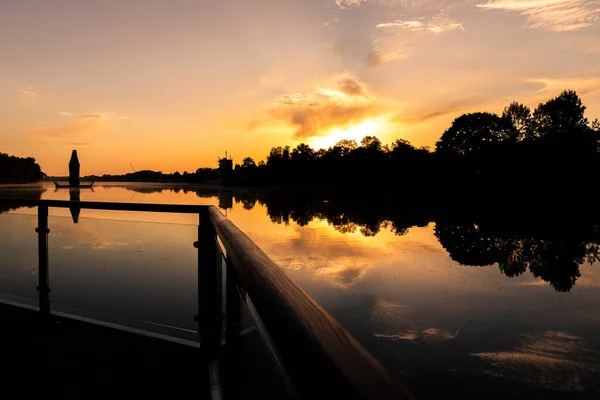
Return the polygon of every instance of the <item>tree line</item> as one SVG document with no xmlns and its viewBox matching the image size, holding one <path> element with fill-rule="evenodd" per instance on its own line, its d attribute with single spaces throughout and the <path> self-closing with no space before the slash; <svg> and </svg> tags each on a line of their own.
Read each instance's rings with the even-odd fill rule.
<svg viewBox="0 0 600 400">
<path fill-rule="evenodd" d="M 459 116 L 441 136 L 433 150 L 427 147 L 416 147 L 404 139 L 398 139 L 390 144 L 384 144 L 375 136 L 366 136 L 359 143 L 354 140 L 342 140 L 327 149 L 314 149 L 303 142 L 292 149 L 289 145 L 273 147 L 265 159 L 258 162 L 247 156 L 234 165 L 230 160 L 220 160 L 220 168 L 200 168 L 193 172 L 167 174 L 151 171 L 141 171 L 124 175 L 110 175 L 88 177 L 97 180 L 130 181 L 167 181 L 256 187 L 323 187 L 347 189 L 373 187 L 388 191 L 407 190 L 423 196 L 436 195 L 450 189 L 458 196 L 489 195 L 507 200 L 519 193 L 521 197 L 542 198 L 559 192 L 578 191 L 590 185 L 594 178 L 600 161 L 600 123 L 597 119 L 591 122 L 585 116 L 586 108 L 575 91 L 567 90 L 532 109 L 515 101 L 506 107 L 501 115 L 487 112 L 474 112 Z"/>
<path fill-rule="evenodd" d="M 428 147 L 416 148 L 404 139 L 398 139 L 390 145 L 384 145 L 378 138 L 371 136 L 364 137 L 360 144 L 353 140 L 343 140 L 327 149 L 315 150 L 303 143 L 292 149 L 288 146 L 272 148 L 265 161 L 257 163 L 250 157 L 244 158 L 241 164 L 236 164 L 230 176 L 226 176 L 227 183 L 237 185 L 302 185 L 346 187 L 373 185 L 400 187 L 429 191 L 447 187 L 466 192 L 504 190 L 509 186 L 530 192 L 541 189 L 548 185 L 579 187 L 592 179 L 597 169 L 600 155 L 600 123 L 596 120 L 590 123 L 584 115 L 586 108 L 575 91 L 566 90 L 558 96 L 538 105 L 533 112 L 524 104 L 514 102 L 507 106 L 501 115 L 485 112 L 470 113 L 459 116 L 441 136 L 432 152 Z"/>
<path fill-rule="evenodd" d="M 40 166 L 37 164 L 35 159 L 30 157 L 24 158 L 9 155 L 4 153 L 0 153 L 0 183 L 25 183 L 36 182 L 46 176 L 42 171 Z"/>
</svg>

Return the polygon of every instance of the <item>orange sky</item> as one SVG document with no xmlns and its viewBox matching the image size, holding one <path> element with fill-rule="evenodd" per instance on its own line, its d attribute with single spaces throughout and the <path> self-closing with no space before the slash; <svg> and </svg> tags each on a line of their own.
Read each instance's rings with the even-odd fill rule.
<svg viewBox="0 0 600 400">
<path fill-rule="evenodd" d="M 456 116 L 469 111 L 498 111 L 515 99 L 533 106 L 569 87 L 578 91 L 587 107 L 590 120 L 600 115 L 600 0 L 421 0 L 269 0 L 246 2 L 235 0 L 105 0 L 101 2 L 88 0 L 0 0 L 0 152 L 35 157 L 49 175 L 67 174 L 67 164 L 72 148 L 79 151 L 83 174 L 127 173 L 131 167 L 169 172 L 216 166 L 216 159 L 227 150 L 237 162 L 246 155 L 263 160 L 272 146 L 306 142 L 315 147 L 329 146 L 342 137 L 356 139 L 372 133 L 387 143 L 402 136 L 418 146 L 432 146 Z"/>
</svg>

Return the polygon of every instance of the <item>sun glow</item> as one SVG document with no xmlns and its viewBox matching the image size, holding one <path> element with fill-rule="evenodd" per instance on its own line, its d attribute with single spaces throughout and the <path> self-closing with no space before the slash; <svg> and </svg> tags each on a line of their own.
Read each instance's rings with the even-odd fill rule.
<svg viewBox="0 0 600 400">
<path fill-rule="evenodd" d="M 346 128 L 332 128 L 326 136 L 315 137 L 310 141 L 309 145 L 315 149 L 328 148 L 334 145 L 342 139 L 355 140 L 358 144 L 366 136 L 377 136 L 383 132 L 387 122 L 385 118 L 381 117 L 382 118 L 373 118 L 365 120 L 357 124 L 353 124 Z"/>
</svg>

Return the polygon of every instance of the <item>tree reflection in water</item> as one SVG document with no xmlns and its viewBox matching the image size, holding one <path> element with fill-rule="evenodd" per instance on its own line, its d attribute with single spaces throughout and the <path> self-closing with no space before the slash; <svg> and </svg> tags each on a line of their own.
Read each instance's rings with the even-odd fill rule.
<svg viewBox="0 0 600 400">
<path fill-rule="evenodd" d="M 33 200 L 40 200 L 42 196 L 46 189 L 40 186 L 16 187 L 12 188 L 6 185 L 0 193 L 0 196 L 7 198 L 15 198 Z M 14 204 L 9 202 L 0 204 L 0 214 L 10 211 L 16 210 L 23 207 L 15 203 Z"/>
<path fill-rule="evenodd" d="M 564 204 L 560 210 L 562 217 L 558 217 L 556 209 L 549 205 L 545 209 L 529 210 L 503 208 L 501 213 L 496 206 L 485 209 L 454 204 L 446 200 L 443 206 L 428 199 L 419 198 L 417 193 L 411 201 L 396 193 L 349 192 L 300 190 L 290 191 L 252 191 L 195 189 L 189 186 L 141 188 L 125 186 L 128 190 L 148 192 L 168 190 L 194 192 L 201 198 L 218 197 L 221 208 L 231 208 L 234 202 L 251 211 L 257 203 L 264 206 L 271 221 L 278 224 L 288 224 L 292 221 L 301 226 L 305 226 L 315 219 L 325 220 L 340 233 L 360 232 L 363 236 L 375 236 L 383 229 L 389 229 L 397 235 L 405 235 L 411 227 L 423 227 L 435 222 L 434 234 L 455 262 L 467 266 L 491 266 L 497 264 L 501 272 L 508 277 L 515 277 L 529 271 L 532 275 L 547 282 L 558 292 L 569 292 L 580 276 L 579 266 L 586 262 L 591 264 L 600 261 L 600 215 L 584 211 L 591 207 L 568 207 Z"/>
<path fill-rule="evenodd" d="M 552 238 L 530 236 L 520 237 L 515 235 L 505 236 L 486 232 L 475 223 L 454 225 L 437 223 L 435 229 L 435 235 L 453 260 L 463 265 L 478 266 L 487 266 L 498 264 L 500 271 L 508 277 L 519 276 L 528 270 L 536 277 L 540 278 L 549 283 L 556 290 L 560 292 L 568 292 L 575 284 L 576 280 L 580 277 L 579 266 L 585 262 L 592 263 L 598 261 L 600 255 L 597 236 L 591 237 L 579 237 L 578 232 L 571 232 L 567 231 L 565 236 Z"/>
</svg>

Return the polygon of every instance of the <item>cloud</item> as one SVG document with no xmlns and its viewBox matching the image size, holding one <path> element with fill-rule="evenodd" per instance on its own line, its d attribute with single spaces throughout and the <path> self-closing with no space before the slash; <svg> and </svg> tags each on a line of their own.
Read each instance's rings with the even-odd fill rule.
<svg viewBox="0 0 600 400">
<path fill-rule="evenodd" d="M 315 277 L 333 286 L 342 287 L 351 287 L 366 277 L 370 270 L 383 258 L 372 254 L 383 254 L 379 251 L 382 243 L 375 240 L 357 241 L 345 234 L 339 234 L 331 235 L 331 229 L 325 221 L 319 220 L 301 228 L 295 228 L 294 233 L 285 243 L 274 244 L 266 239 L 264 245 L 267 252 L 279 266 L 285 269 L 293 270 L 306 275 Z M 327 243 L 322 240 L 324 233 L 329 231 Z"/>
<path fill-rule="evenodd" d="M 369 1 L 367 0 L 336 0 L 336 2 L 335 2 L 337 6 L 343 9 L 348 7 L 359 6 L 363 3 L 367 3 Z M 373 2 L 373 0 L 370 1 Z"/>
<path fill-rule="evenodd" d="M 367 65 L 374 66 L 396 60 L 408 58 L 410 54 L 411 47 L 407 39 L 394 36 L 380 36 L 374 40 L 372 48 L 366 58 Z"/>
<path fill-rule="evenodd" d="M 32 86 L 28 86 L 19 89 L 20 93 L 26 96 L 31 98 L 35 98 L 38 94 L 37 90 L 33 87 Z"/>
<path fill-rule="evenodd" d="M 422 30 L 426 28 L 426 26 L 423 22 L 419 21 L 407 21 L 395 20 L 395 21 L 377 24 L 375 28 L 404 28 L 410 30 Z"/>
<path fill-rule="evenodd" d="M 562 91 L 569 89 L 575 90 L 580 95 L 596 92 L 596 91 L 600 90 L 600 77 L 590 77 L 586 78 L 544 78 L 526 79 L 525 82 L 539 84 L 540 88 L 538 92 L 542 98 L 546 99 L 557 95 Z"/>
<path fill-rule="evenodd" d="M 70 120 L 66 123 L 58 125 L 51 125 L 32 128 L 28 133 L 28 136 L 31 141 L 51 143 L 76 144 L 91 145 L 88 141 L 72 140 L 84 138 L 91 133 L 105 129 L 111 121 L 128 120 L 127 116 L 120 115 L 110 112 L 89 113 L 76 115 L 68 112 L 58 112 L 60 116 L 70 117 Z"/>
<path fill-rule="evenodd" d="M 80 120 L 97 120 L 101 121 L 120 120 L 127 120 L 128 118 L 127 116 L 119 115 L 116 114 L 111 112 L 106 112 L 102 113 L 94 113 L 82 114 L 77 118 Z"/>
<path fill-rule="evenodd" d="M 273 100 L 273 106 L 270 111 L 271 116 L 289 123 L 295 128 L 294 135 L 297 139 L 319 136 L 325 136 L 331 128 L 343 128 L 372 116 L 375 116 L 382 111 L 379 103 L 369 92 L 365 84 L 353 75 L 345 72 L 308 93 L 292 93 L 282 95 Z"/>
<path fill-rule="evenodd" d="M 337 7 L 343 10 L 357 8 L 359 8 L 363 5 L 379 6 L 389 8 L 393 8 L 397 9 L 401 8 L 406 9 L 433 10 L 438 11 L 442 9 L 446 10 L 473 4 L 474 0 L 404 0 L 334 0 Z"/>
<path fill-rule="evenodd" d="M 477 7 L 488 10 L 500 10 L 517 12 L 527 19 L 526 27 L 534 29 L 543 29 L 555 32 L 563 32 L 579 30 L 590 26 L 600 19 L 600 8 L 596 0 L 487 0 L 489 1 L 477 5 Z"/>
<path fill-rule="evenodd" d="M 597 374 L 599 370 L 600 353 L 587 348 L 587 344 L 580 338 L 564 332 L 554 331 L 546 331 L 537 335 L 527 334 L 520 335 L 521 343 L 520 347 L 506 351 L 473 353 L 472 356 L 482 359 L 490 366 L 486 369 L 486 373 L 498 377 L 506 378 L 528 383 L 548 389 L 560 391 L 581 391 L 586 390 L 585 383 L 588 377 Z"/>
<path fill-rule="evenodd" d="M 420 35 L 431 33 L 438 35 L 447 32 L 458 30 L 465 31 L 464 26 L 444 13 L 439 13 L 429 17 L 422 17 L 404 20 L 396 20 L 380 23 L 375 26 L 376 31 L 372 49 L 367 58 L 368 65 L 376 65 L 396 60 L 407 58 L 410 54 L 413 43 Z"/>
<path fill-rule="evenodd" d="M 464 25 L 452 19 L 442 12 L 428 19 L 423 18 L 412 20 L 394 20 L 394 21 L 377 24 L 375 28 L 382 29 L 388 29 L 395 30 L 399 29 L 411 31 L 429 31 L 438 34 L 455 30 L 460 30 L 465 31 Z"/>
<path fill-rule="evenodd" d="M 335 3 L 339 8 L 343 9 L 355 7 L 359 7 L 364 4 L 380 5 L 389 6 L 404 6 L 402 7 L 416 6 L 414 1 L 406 0 L 336 0 Z M 426 1 L 432 1 L 428 0 Z"/>
<path fill-rule="evenodd" d="M 452 101 L 444 103 L 433 104 L 429 103 L 427 108 L 408 108 L 399 113 L 393 120 L 397 122 L 408 123 L 419 123 L 428 121 L 433 119 L 451 114 L 458 114 L 466 112 L 485 102 L 483 97 L 478 95 L 459 97 L 448 95 L 448 97 L 453 99 Z"/>
<path fill-rule="evenodd" d="M 39 92 L 35 87 L 31 86 L 27 86 L 19 88 L 19 97 L 18 104 L 23 107 L 28 107 L 32 106 L 36 103 Z"/>
<path fill-rule="evenodd" d="M 356 96 L 367 97 L 365 91 L 364 84 L 356 79 L 355 77 L 351 76 L 345 76 L 340 78 L 339 78 L 337 82 L 338 88 L 344 94 L 352 96 Z"/>
<path fill-rule="evenodd" d="M 451 31 L 456 30 L 460 30 L 465 31 L 464 26 L 460 23 L 452 19 L 444 13 L 441 13 L 436 15 L 430 19 L 427 25 L 427 29 L 432 32 L 437 34 Z"/>
<path fill-rule="evenodd" d="M 455 340 L 459 332 L 458 330 L 453 334 L 446 331 L 434 328 L 429 328 L 421 331 L 411 330 L 407 330 L 397 334 L 381 334 L 375 333 L 374 336 L 380 338 L 392 340 L 401 340 L 416 341 L 431 344 L 438 344 L 450 340 Z"/>
</svg>

